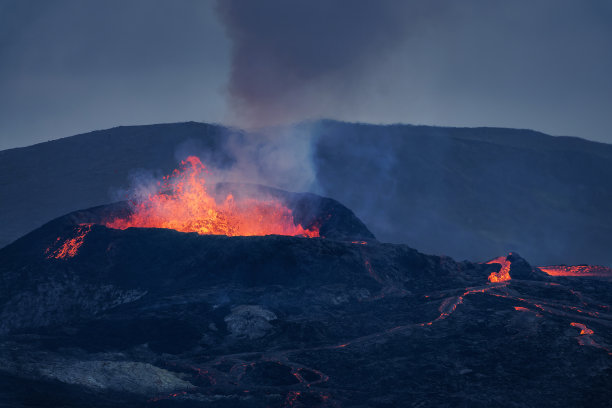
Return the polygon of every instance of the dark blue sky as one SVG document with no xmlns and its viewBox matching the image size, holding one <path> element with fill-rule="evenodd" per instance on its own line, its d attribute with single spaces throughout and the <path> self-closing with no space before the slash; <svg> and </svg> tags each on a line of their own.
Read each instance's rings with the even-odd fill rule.
<svg viewBox="0 0 612 408">
<path fill-rule="evenodd" d="M 399 122 L 421 124 L 468 126 L 500 126 L 536 129 L 556 135 L 572 135 L 612 143 L 612 0 L 490 0 L 372 1 L 348 0 L 176 1 L 0 0 L 0 150 L 98 129 L 121 125 L 197 120 L 245 126 L 257 126 L 320 117 L 379 123 Z"/>
</svg>

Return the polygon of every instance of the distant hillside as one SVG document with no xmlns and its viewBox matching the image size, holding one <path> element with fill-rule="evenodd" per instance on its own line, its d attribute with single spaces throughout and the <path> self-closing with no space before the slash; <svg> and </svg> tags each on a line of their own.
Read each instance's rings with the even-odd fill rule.
<svg viewBox="0 0 612 408">
<path fill-rule="evenodd" d="M 497 253 L 516 251 L 541 265 L 549 263 L 593 263 L 612 264 L 612 146 L 571 137 L 555 137 L 528 130 L 489 128 L 444 128 L 400 125 L 394 126 L 361 125 L 324 121 L 315 128 L 320 137 L 317 149 L 318 174 L 324 195 L 330 195 L 349 207 L 361 218 L 381 241 L 402 242 L 424 251 L 449 255 L 454 257 L 485 260 Z"/>
<path fill-rule="evenodd" d="M 298 125 L 301 130 L 314 135 L 313 157 L 318 184 L 318 193 L 338 200 L 356 213 L 380 240 L 407 244 L 423 251 L 484 261 L 505 252 L 516 251 L 538 265 L 562 263 L 598 263 L 612 266 L 612 146 L 569 137 L 554 137 L 528 130 L 488 128 L 447 128 L 401 125 L 386 126 L 320 121 Z M 130 173 L 138 169 L 151 169 L 166 173 L 177 165 L 177 150 L 193 149 L 207 154 L 206 162 L 213 167 L 231 168 L 236 159 L 226 145 L 227 135 L 236 134 L 248 139 L 258 137 L 219 126 L 191 122 L 187 123 L 121 127 L 79 135 L 28 147 L 0 151 L 0 247 L 53 218 L 71 211 L 109 202 L 115 189 L 126 185 Z"/>
</svg>

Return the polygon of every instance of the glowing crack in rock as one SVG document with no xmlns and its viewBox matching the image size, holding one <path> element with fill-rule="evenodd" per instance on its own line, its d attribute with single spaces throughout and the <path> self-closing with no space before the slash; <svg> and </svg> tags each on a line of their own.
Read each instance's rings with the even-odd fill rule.
<svg viewBox="0 0 612 408">
<path fill-rule="evenodd" d="M 92 224 L 81 224 L 76 227 L 73 237 L 66 239 L 62 242 L 61 236 L 57 238 L 53 245 L 46 249 L 47 259 L 64 259 L 73 258 L 77 254 L 79 249 L 83 244 L 85 238 L 92 228 Z"/>
<path fill-rule="evenodd" d="M 125 219 L 119 218 L 104 223 L 108 228 L 125 229 L 131 227 L 172 229 L 183 232 L 194 232 L 204 235 L 249 236 L 280 235 L 311 237 L 319 237 L 319 229 L 315 226 L 307 228 L 295 223 L 292 211 L 277 199 L 268 197 L 258 199 L 252 198 L 236 200 L 232 194 L 228 194 L 223 202 L 219 203 L 208 193 L 204 176 L 207 170 L 198 157 L 192 156 L 181 162 L 181 168 L 176 170 L 170 175 L 164 177 L 157 192 L 143 199 L 133 203 L 134 207 L 133 213 Z"/>
</svg>

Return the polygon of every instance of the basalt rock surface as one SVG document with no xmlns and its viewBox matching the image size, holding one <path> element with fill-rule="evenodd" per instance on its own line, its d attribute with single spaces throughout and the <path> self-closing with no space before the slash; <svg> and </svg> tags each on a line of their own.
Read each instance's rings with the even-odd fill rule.
<svg viewBox="0 0 612 408">
<path fill-rule="evenodd" d="M 80 222 L 92 222 L 105 211 L 128 210 L 124 203 L 71 214 L 51 222 L 0 250 L 0 406 L 31 407 L 430 407 L 492 407 L 608 406 L 612 398 L 612 283 L 607 279 L 549 277 L 515 254 L 509 256 L 511 280 L 492 284 L 487 278 L 500 270 L 501 264 L 483 264 L 424 254 L 406 246 L 378 243 L 361 222 L 354 222 L 349 213 L 334 226 L 337 239 L 276 236 L 254 237 L 209 236 L 152 228 L 118 230 L 92 224 L 73 258 L 51 259 L 46 248 L 79 232 Z"/>
</svg>

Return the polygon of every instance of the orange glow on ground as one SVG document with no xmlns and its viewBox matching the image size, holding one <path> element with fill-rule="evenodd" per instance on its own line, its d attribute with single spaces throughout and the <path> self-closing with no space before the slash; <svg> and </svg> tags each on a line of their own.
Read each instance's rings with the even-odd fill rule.
<svg viewBox="0 0 612 408">
<path fill-rule="evenodd" d="M 49 247 L 45 252 L 48 259 L 54 258 L 55 259 L 64 259 L 73 258 L 78 252 L 84 241 L 85 236 L 89 233 L 92 227 L 92 224 L 80 224 L 77 228 L 74 236 L 65 240 L 59 245 L 61 241 L 61 237 L 57 238 L 54 244 Z"/>
<path fill-rule="evenodd" d="M 572 266 L 562 265 L 556 265 L 552 266 L 543 266 L 538 268 L 549 275 L 554 276 L 596 277 L 608 277 L 612 278 L 612 269 L 603 266 L 595 265 L 576 265 Z"/>
<path fill-rule="evenodd" d="M 511 262 L 507 260 L 505 256 L 503 256 L 494 259 L 486 263 L 489 264 L 497 263 L 501 265 L 500 272 L 494 272 L 489 275 L 488 280 L 493 283 L 499 282 L 503 282 L 511 280 L 510 272 Z"/>
<path fill-rule="evenodd" d="M 580 323 L 572 322 L 571 321 L 571 326 L 575 327 L 581 330 L 580 333 L 580 335 L 590 335 L 594 334 L 593 330 L 590 329 L 586 327 L 586 325 Z"/>
<path fill-rule="evenodd" d="M 181 168 L 176 170 L 170 175 L 164 177 L 158 192 L 135 204 L 134 212 L 127 219 L 116 219 L 106 222 L 107 228 L 124 229 L 131 227 L 147 227 L 172 229 L 183 232 L 196 232 L 203 235 L 252 236 L 272 235 L 270 234 L 310 237 L 320 237 L 317 226 L 306 229 L 299 224 L 295 224 L 292 211 L 275 198 L 236 200 L 230 193 L 221 204 L 217 204 L 214 198 L 207 191 L 204 176 L 207 170 L 198 157 L 191 156 L 181 163 Z"/>
</svg>

